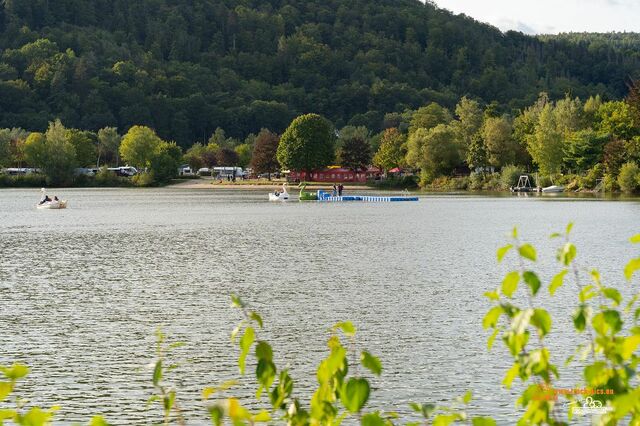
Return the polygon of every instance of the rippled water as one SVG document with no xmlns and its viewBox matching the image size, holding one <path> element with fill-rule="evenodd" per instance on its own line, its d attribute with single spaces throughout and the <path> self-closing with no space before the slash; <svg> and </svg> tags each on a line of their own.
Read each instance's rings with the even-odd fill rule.
<svg viewBox="0 0 640 426">
<path fill-rule="evenodd" d="M 178 387 L 179 403 L 190 424 L 204 424 L 207 418 L 199 395 L 203 388 L 236 377 L 236 353 L 228 336 L 240 317 L 229 305 L 229 293 L 238 293 L 265 317 L 265 331 L 260 335 L 274 343 L 277 366 L 289 366 L 296 381 L 296 395 L 305 396 L 315 381 L 315 366 L 324 354 L 327 327 L 340 320 L 351 320 L 359 327 L 359 344 L 380 357 L 384 367 L 383 377 L 371 379 L 375 388 L 370 406 L 407 414 L 408 401 L 441 402 L 473 389 L 472 413 L 496 416 L 503 424 L 513 423 L 515 394 L 500 388 L 501 377 L 510 365 L 499 344 L 488 354 L 481 319 L 489 306 L 481 294 L 496 287 L 509 265 L 495 266 L 495 252 L 513 225 L 518 225 L 524 238 L 539 246 L 541 274 L 547 281 L 555 271 L 554 244 L 547 236 L 573 220 L 581 264 L 599 267 L 606 281 L 628 292 L 621 273 L 623 262 L 634 254 L 626 238 L 640 230 L 640 202 L 524 197 L 427 196 L 416 203 L 361 204 L 267 203 L 264 191 L 132 190 L 59 190 L 70 201 L 67 211 L 38 211 L 33 207 L 39 192 L 31 190 L 0 190 L 0 364 L 19 360 L 32 366 L 32 374 L 18 389 L 36 404 L 63 406 L 56 418 L 62 423 L 87 420 L 91 414 L 102 413 L 115 424 L 143 424 L 160 418 L 159 407 L 144 407 L 151 390 L 149 363 L 154 359 L 154 332 L 159 325 L 172 340 L 188 342 L 173 355 L 182 365 L 169 376 Z M 566 326 L 575 297 L 567 287 L 545 305 L 555 314 L 551 344 L 560 365 L 569 345 L 578 343 Z M 565 369 L 563 384 L 571 388 L 579 383 L 578 371 Z M 248 396 L 246 383 L 234 393 Z"/>
</svg>

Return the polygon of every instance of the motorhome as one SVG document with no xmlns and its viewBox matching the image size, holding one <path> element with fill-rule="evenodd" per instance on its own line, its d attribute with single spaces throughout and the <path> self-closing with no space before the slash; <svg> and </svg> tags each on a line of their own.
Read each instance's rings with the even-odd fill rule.
<svg viewBox="0 0 640 426">
<path fill-rule="evenodd" d="M 138 174 L 138 170 L 134 167 L 128 166 L 124 166 L 122 167 L 118 167 L 108 168 L 108 170 L 114 172 L 119 176 L 127 177 L 131 177 L 137 174 Z"/>
<path fill-rule="evenodd" d="M 213 174 L 215 177 L 223 179 L 228 178 L 244 178 L 245 175 L 243 169 L 240 167 L 213 167 Z"/>
</svg>

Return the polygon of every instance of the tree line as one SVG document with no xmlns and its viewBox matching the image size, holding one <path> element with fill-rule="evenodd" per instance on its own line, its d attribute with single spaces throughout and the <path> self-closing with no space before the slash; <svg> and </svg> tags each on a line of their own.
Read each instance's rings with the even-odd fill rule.
<svg viewBox="0 0 640 426">
<path fill-rule="evenodd" d="M 265 127 L 281 135 L 294 117 L 311 112 L 326 116 L 338 128 L 363 126 L 376 133 L 383 130 L 384 115 L 396 111 L 414 110 L 434 102 L 452 111 L 463 95 L 483 103 L 499 102 L 499 113 L 511 114 L 533 103 L 541 91 L 554 100 L 568 93 L 583 100 L 599 93 L 604 101 L 624 97 L 627 79 L 640 77 L 640 39 L 637 34 L 565 35 L 554 37 L 531 37 L 515 32 L 502 33 L 493 27 L 416 0 L 349 1 L 287 0 L 215 0 L 112 0 L 69 0 L 52 2 L 41 0 L 7 0 L 0 3 L 0 127 L 17 127 L 44 132 L 57 117 L 68 127 L 95 131 L 110 126 L 125 131 L 136 124 L 153 128 L 161 139 L 174 141 L 184 149 L 207 138 L 217 128 L 223 128 L 229 137 L 243 139 Z"/>
<path fill-rule="evenodd" d="M 570 177 L 575 188 L 594 188 L 600 180 L 607 189 L 632 192 L 640 188 L 640 83 L 633 83 L 625 100 L 605 101 L 598 95 L 584 99 L 567 96 L 555 101 L 542 92 L 536 101 L 513 115 L 502 113 L 499 105 L 465 97 L 460 99 L 453 110 L 434 102 L 416 109 L 386 114 L 379 126 L 384 130 L 377 133 L 367 127 L 348 125 L 336 130 L 335 124 L 319 114 L 303 114 L 292 121 L 282 135 L 265 128 L 242 139 L 228 137 L 222 128 L 216 129 L 205 142 L 197 142 L 184 152 L 177 143 L 164 141 L 149 127 L 137 125 L 131 127 L 124 136 L 120 136 L 116 128 L 106 127 L 97 132 L 65 128 L 59 119 L 51 122 L 46 132 L 29 132 L 20 128 L 0 129 L 0 166 L 27 165 L 40 168 L 54 183 L 69 180 L 73 167 L 99 166 L 101 162 L 112 164 L 122 161 L 154 173 L 153 180 L 164 182 L 174 176 L 179 165 L 185 163 L 195 171 L 203 167 L 210 168 L 216 165 L 252 167 L 255 173 L 273 173 L 284 169 L 310 171 L 337 164 L 357 172 L 373 164 L 387 171 L 396 168 L 404 168 L 418 173 L 421 186 L 427 186 L 443 176 L 469 175 L 481 184 L 493 178 L 497 171 L 506 170 L 515 175 L 536 170 L 544 180 L 556 178 L 566 180 Z"/>
</svg>

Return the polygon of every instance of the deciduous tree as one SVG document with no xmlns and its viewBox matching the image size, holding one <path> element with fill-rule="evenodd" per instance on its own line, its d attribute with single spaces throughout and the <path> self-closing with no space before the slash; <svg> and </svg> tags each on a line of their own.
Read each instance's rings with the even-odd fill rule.
<svg viewBox="0 0 640 426">
<path fill-rule="evenodd" d="M 317 114 L 307 114 L 298 117 L 293 121 L 281 137 L 277 152 L 277 158 L 283 168 L 302 171 L 309 173 L 313 170 L 323 168 L 331 164 L 334 159 L 334 146 L 335 136 L 333 127 L 327 119 Z"/>
</svg>

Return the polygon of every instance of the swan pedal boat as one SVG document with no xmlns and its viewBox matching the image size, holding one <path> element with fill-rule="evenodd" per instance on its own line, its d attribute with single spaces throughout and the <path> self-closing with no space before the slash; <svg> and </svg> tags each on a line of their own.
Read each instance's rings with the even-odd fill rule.
<svg viewBox="0 0 640 426">
<path fill-rule="evenodd" d="M 65 209 L 67 206 L 67 201 L 65 200 L 61 200 L 57 201 L 49 201 L 42 204 L 38 204 L 36 207 L 39 209 Z"/>
<path fill-rule="evenodd" d="M 283 184 L 282 188 L 282 192 L 277 193 L 275 192 L 269 193 L 269 201 L 284 201 L 289 200 L 290 196 L 286 189 L 286 184 Z"/>
</svg>

